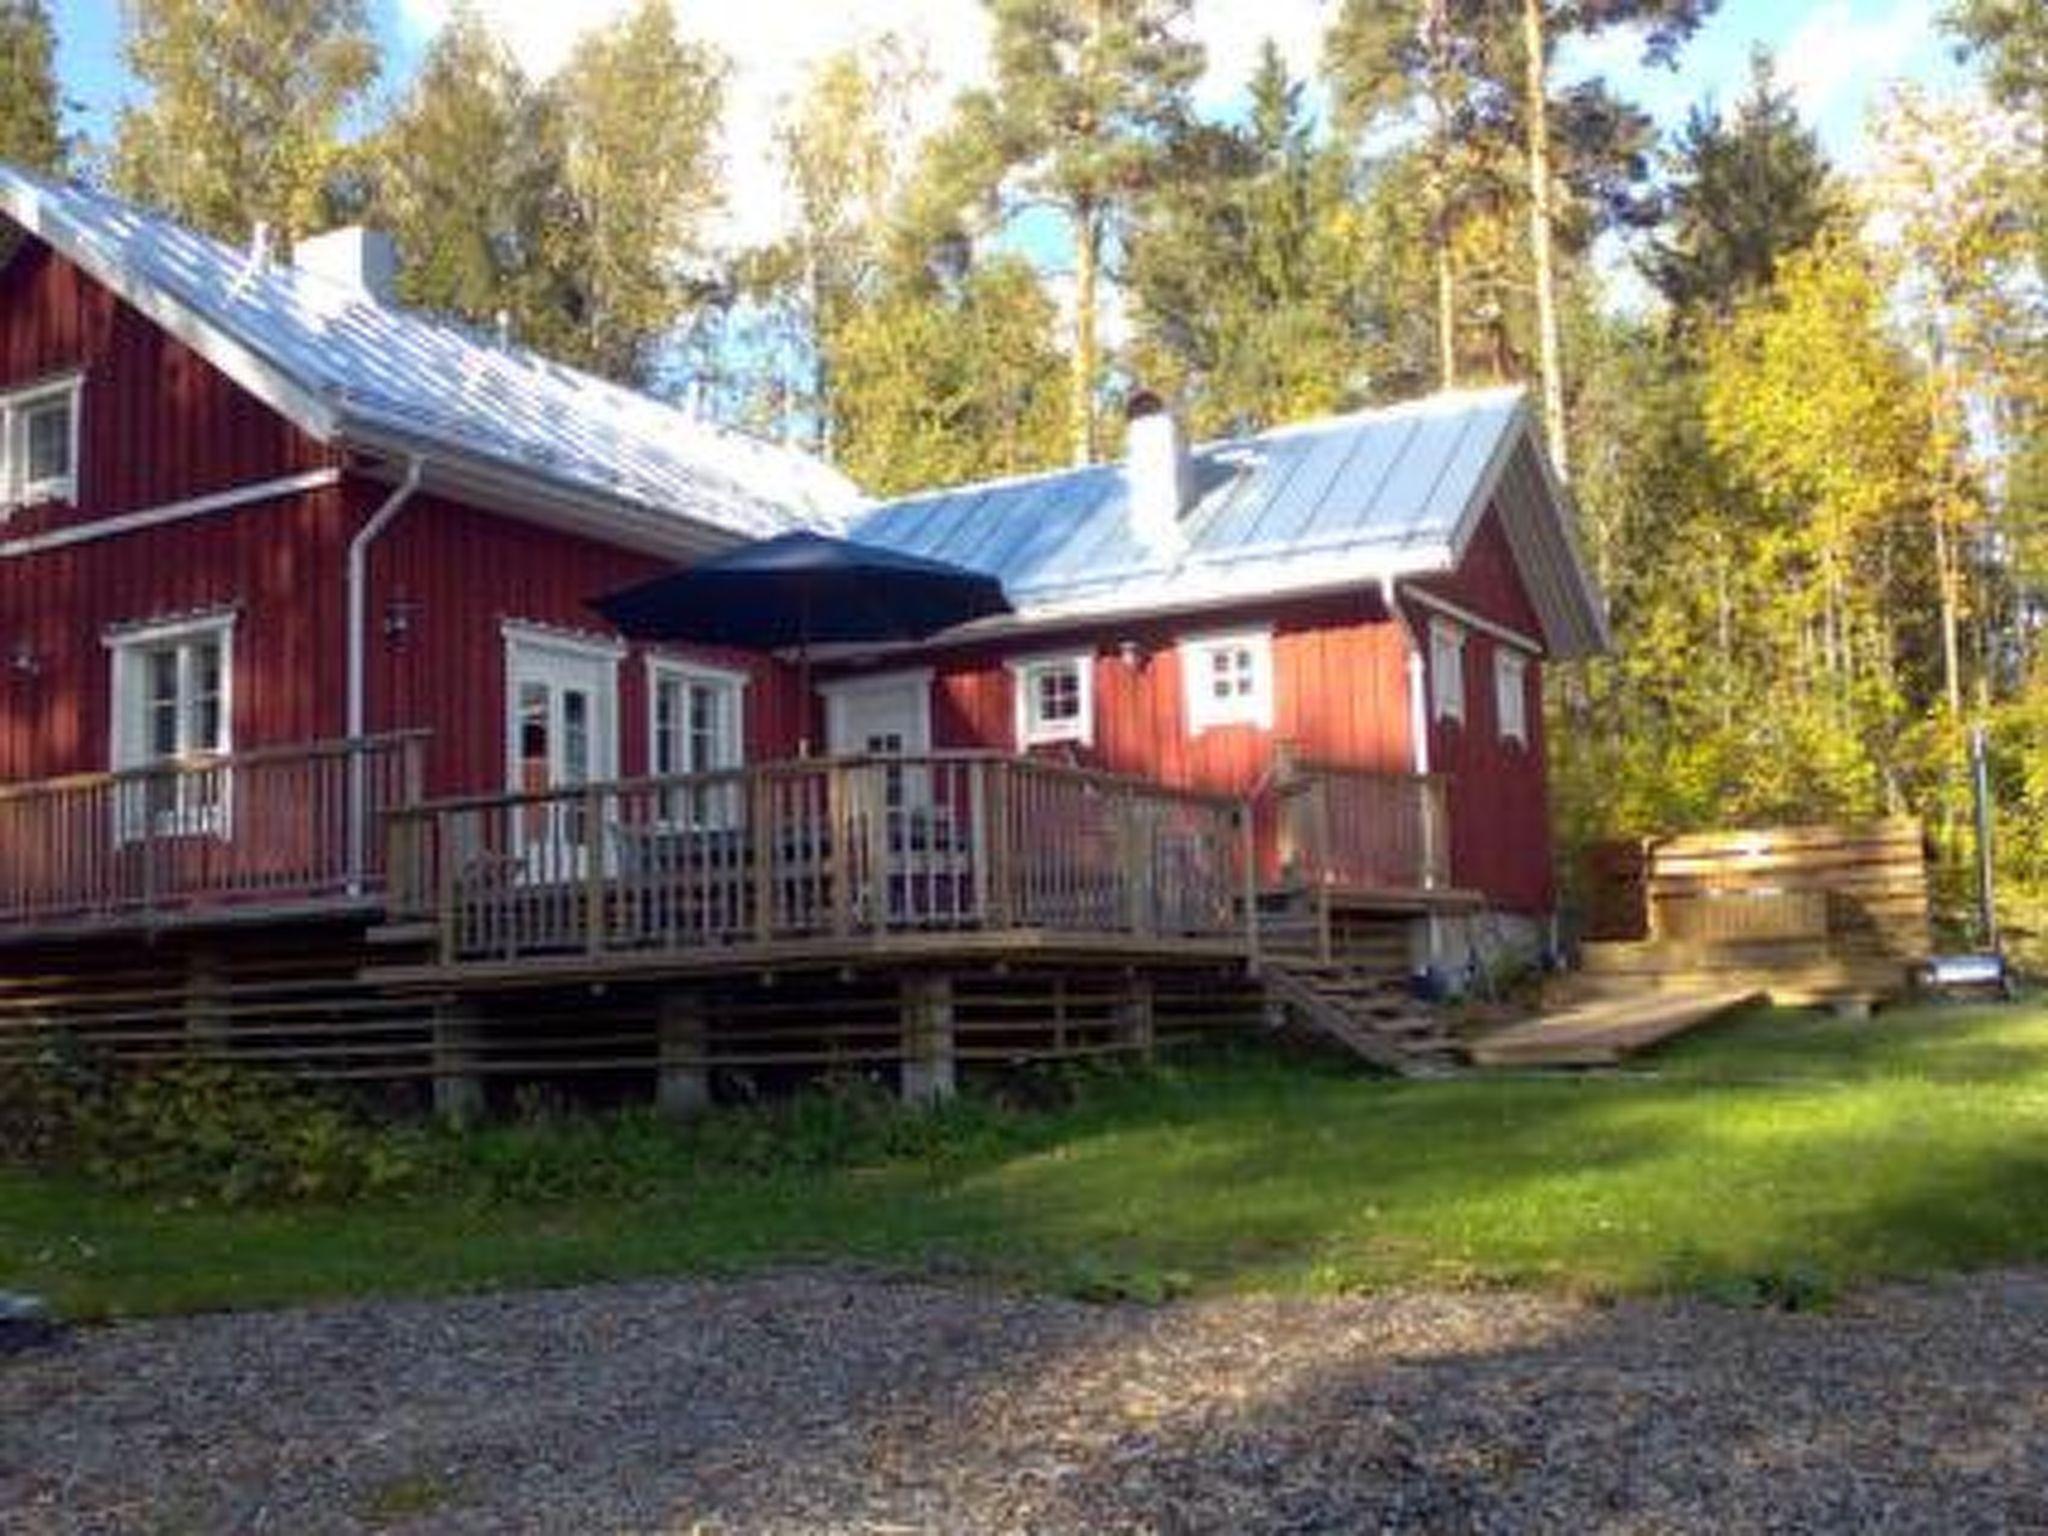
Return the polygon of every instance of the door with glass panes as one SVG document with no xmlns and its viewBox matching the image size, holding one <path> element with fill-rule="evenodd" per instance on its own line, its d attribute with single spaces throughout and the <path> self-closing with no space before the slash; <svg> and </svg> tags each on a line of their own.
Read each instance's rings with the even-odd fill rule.
<svg viewBox="0 0 2048 1536">
<path fill-rule="evenodd" d="M 509 786 L 516 795 L 539 797 L 520 804 L 512 832 L 526 873 L 535 879 L 576 878 L 586 870 L 589 848 L 603 844 L 603 827 L 592 825 L 586 796 L 568 792 L 616 777 L 616 659 L 608 653 L 519 641 L 511 646 L 509 660 Z"/>
</svg>

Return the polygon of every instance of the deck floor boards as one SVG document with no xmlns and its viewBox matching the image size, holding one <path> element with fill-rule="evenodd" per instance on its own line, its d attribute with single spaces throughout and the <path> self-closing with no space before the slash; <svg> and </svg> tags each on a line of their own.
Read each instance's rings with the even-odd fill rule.
<svg viewBox="0 0 2048 1536">
<path fill-rule="evenodd" d="M 1604 999 L 1552 1012 L 1493 1031 L 1470 1042 L 1466 1048 L 1474 1064 L 1484 1066 L 1606 1066 L 1745 1007 L 1762 1002 L 1766 994 L 1752 987 L 1671 991 Z"/>
</svg>

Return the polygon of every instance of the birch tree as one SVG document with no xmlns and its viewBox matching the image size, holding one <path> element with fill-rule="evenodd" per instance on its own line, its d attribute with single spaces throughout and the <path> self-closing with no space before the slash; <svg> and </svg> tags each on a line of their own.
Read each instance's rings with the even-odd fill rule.
<svg viewBox="0 0 2048 1536">
<path fill-rule="evenodd" d="M 258 221 L 269 225 L 284 245 L 329 223 L 327 198 L 344 153 L 342 129 L 377 77 L 379 56 L 362 0 L 122 0 L 123 57 L 144 96 L 117 119 L 111 170 L 117 190 L 226 240 L 245 241 Z"/>
</svg>

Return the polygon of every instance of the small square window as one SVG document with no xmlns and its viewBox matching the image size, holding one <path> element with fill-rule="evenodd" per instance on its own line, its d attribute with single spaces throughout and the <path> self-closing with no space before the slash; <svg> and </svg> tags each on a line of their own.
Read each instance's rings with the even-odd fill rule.
<svg viewBox="0 0 2048 1536">
<path fill-rule="evenodd" d="M 16 505 L 45 501 L 75 499 L 77 475 L 76 457 L 78 384 L 76 380 L 0 396 L 0 502 Z"/>
<path fill-rule="evenodd" d="M 1017 705 L 1016 734 L 1020 747 L 1063 742 L 1093 743 L 1092 656 L 1079 655 L 1031 659 L 1010 664 L 1015 677 Z"/>
<path fill-rule="evenodd" d="M 1215 726 L 1245 724 L 1271 729 L 1273 714 L 1273 695 L 1271 638 L 1266 631 L 1192 639 L 1182 642 L 1183 666 L 1187 681 L 1187 703 L 1190 732 L 1196 734 Z"/>
</svg>

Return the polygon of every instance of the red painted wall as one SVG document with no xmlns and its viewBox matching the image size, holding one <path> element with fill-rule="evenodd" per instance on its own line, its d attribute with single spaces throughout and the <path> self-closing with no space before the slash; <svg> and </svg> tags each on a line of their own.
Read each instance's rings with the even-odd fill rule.
<svg viewBox="0 0 2048 1536">
<path fill-rule="evenodd" d="M 508 620 L 555 628 L 599 641 L 612 638 L 607 624 L 589 607 L 589 600 L 662 571 L 665 562 L 423 494 L 406 506 L 372 547 L 368 716 L 372 730 L 425 726 L 435 732 L 428 756 L 428 788 L 435 793 L 499 790 L 505 786 L 507 693 L 504 625 Z M 792 756 L 798 739 L 792 708 L 796 689 L 789 669 L 767 658 L 709 648 L 664 646 L 657 653 L 749 672 L 744 715 L 748 760 Z M 619 763 L 629 777 L 648 771 L 648 647 L 634 647 L 619 668 Z M 403 636 L 386 634 L 385 618 L 398 611 L 407 617 Z"/>
<path fill-rule="evenodd" d="M 334 487 L 199 520 L 0 561 L 0 769 L 0 779 L 37 778 L 103 769 L 108 765 L 111 666 L 103 635 L 112 626 L 230 607 L 236 609 L 233 740 L 245 746 L 309 739 L 338 731 L 342 680 L 340 652 L 320 638 L 341 631 L 341 557 L 352 523 L 343 490 Z M 18 508 L 0 528 L 0 538 L 16 538 L 322 466 L 327 451 L 224 378 L 209 364 L 32 239 L 0 271 L 0 389 L 83 370 L 78 505 Z"/>
<path fill-rule="evenodd" d="M 1500 738 L 1493 668 L 1502 642 L 1482 632 L 1467 630 L 1464 645 L 1466 710 L 1464 722 L 1431 718 L 1430 743 L 1431 768 L 1448 776 L 1453 876 L 1459 884 L 1482 890 L 1508 909 L 1534 913 L 1548 912 L 1555 902 L 1540 661 L 1532 656 L 1525 673 L 1527 745 Z M 1494 513 L 1483 520 L 1458 571 L 1416 585 L 1481 618 L 1533 639 L 1542 633 Z M 1416 602 L 1408 606 L 1426 648 L 1430 610 Z"/>
<path fill-rule="evenodd" d="M 228 379 L 204 359 L 38 241 L 24 240 L 0 274 L 0 390 L 82 369 L 82 471 L 76 508 L 56 505 L 20 509 L 6 522 L 6 537 L 22 536 L 334 463 L 332 453 Z"/>
<path fill-rule="evenodd" d="M 934 743 L 940 749 L 1014 745 L 1014 691 L 1007 660 L 1030 655 L 1093 651 L 1096 717 L 1094 746 L 1040 749 L 1090 766 L 1192 788 L 1238 794 L 1252 787 L 1269 768 L 1275 741 L 1291 742 L 1305 758 L 1399 771 L 1413 764 L 1405 692 L 1403 641 L 1375 596 L 1293 602 L 1276 615 L 1271 605 L 1171 621 L 1115 622 L 1058 636 L 1035 634 L 1027 641 L 936 654 L 933 711 Z M 1178 646 L 1181 639 L 1262 626 L 1272 629 L 1276 716 L 1271 731 L 1245 726 L 1217 727 L 1191 737 L 1186 726 L 1185 687 Z M 1119 654 L 1125 640 L 1137 646 L 1134 662 Z"/>
</svg>

